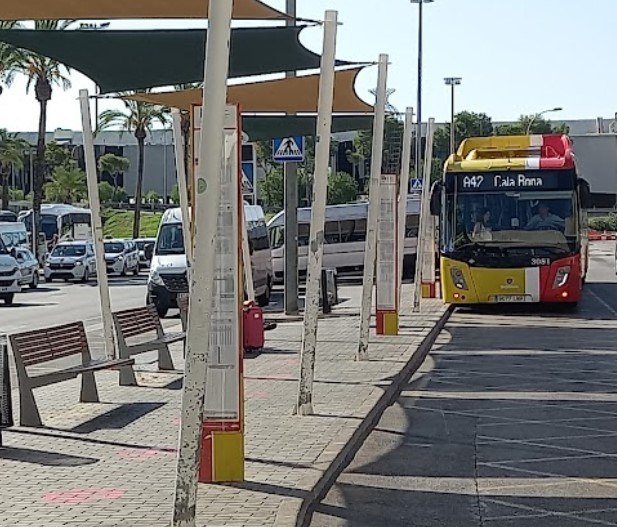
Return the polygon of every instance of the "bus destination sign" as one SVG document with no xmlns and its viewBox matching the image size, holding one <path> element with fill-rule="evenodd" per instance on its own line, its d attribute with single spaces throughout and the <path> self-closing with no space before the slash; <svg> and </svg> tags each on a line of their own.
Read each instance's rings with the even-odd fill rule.
<svg viewBox="0 0 617 527">
<path fill-rule="evenodd" d="M 454 173 L 449 175 L 456 180 L 456 189 L 460 192 L 469 192 L 514 191 L 533 191 L 542 190 L 546 191 L 569 190 L 574 188 L 574 179 L 570 171 L 556 171 L 519 171 L 472 173 Z"/>
</svg>

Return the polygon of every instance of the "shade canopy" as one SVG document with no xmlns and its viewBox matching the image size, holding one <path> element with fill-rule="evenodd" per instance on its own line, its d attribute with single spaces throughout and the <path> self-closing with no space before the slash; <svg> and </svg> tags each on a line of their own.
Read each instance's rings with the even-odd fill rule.
<svg viewBox="0 0 617 527">
<path fill-rule="evenodd" d="M 320 75 L 303 76 L 230 86 L 228 90 L 228 103 L 240 105 L 242 111 L 248 113 L 313 113 L 318 111 L 319 87 Z M 355 80 L 362 68 L 355 68 L 350 70 L 338 71 L 335 75 L 334 104 L 333 111 L 337 113 L 372 113 L 375 109 L 360 99 L 354 89 Z M 194 105 L 202 104 L 202 89 L 197 89 L 155 93 L 139 93 L 125 98 L 164 106 L 188 110 Z"/>
<path fill-rule="evenodd" d="M 167 86 L 203 81 L 204 53 L 207 30 L 84 31 L 0 30 L 0 41 L 47 56 L 83 73 L 97 83 L 103 93 Z M 278 73 L 288 71 L 318 69 L 321 57 L 300 45 L 299 35 L 304 27 L 299 27 L 241 28 L 232 30 L 231 45 L 230 78 Z M 338 65 L 349 65 L 343 61 L 338 61 Z"/>
<path fill-rule="evenodd" d="M 2 0 L 2 6 L 0 10 L 0 20 L 31 20 L 35 19 L 54 20 L 72 20 L 139 19 L 166 19 L 189 18 L 206 19 L 209 13 L 209 0 Z M 259 0 L 234 0 L 233 18 L 247 20 L 284 19 L 288 16 L 270 7 Z"/>
<path fill-rule="evenodd" d="M 249 137 L 249 141 L 266 141 L 281 137 L 302 136 L 314 136 L 316 131 L 316 116 L 290 116 L 286 117 L 264 116 L 245 116 L 242 120 L 243 129 Z M 333 117 L 332 130 L 333 133 L 357 131 L 360 130 L 371 130 L 373 123 L 373 116 L 337 116 Z"/>
</svg>

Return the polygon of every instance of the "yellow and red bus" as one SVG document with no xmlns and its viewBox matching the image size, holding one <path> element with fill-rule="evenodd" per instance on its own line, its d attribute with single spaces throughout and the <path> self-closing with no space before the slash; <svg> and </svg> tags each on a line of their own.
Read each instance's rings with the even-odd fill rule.
<svg viewBox="0 0 617 527">
<path fill-rule="evenodd" d="M 587 201 L 588 187 L 578 176 L 570 138 L 563 135 L 531 135 L 465 139 L 456 153 L 446 162 L 443 181 L 434 187 L 431 210 L 440 214 L 440 265 L 443 300 L 447 303 L 459 304 L 543 302 L 576 304 L 580 300 L 587 267 L 586 214 L 583 207 Z"/>
</svg>

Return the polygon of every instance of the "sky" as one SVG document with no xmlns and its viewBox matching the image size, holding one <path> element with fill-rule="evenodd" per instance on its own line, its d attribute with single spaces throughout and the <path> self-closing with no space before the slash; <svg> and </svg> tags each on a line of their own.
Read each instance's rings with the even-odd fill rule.
<svg viewBox="0 0 617 527">
<path fill-rule="evenodd" d="M 450 114 L 450 93 L 443 81 L 444 77 L 454 76 L 464 78 L 457 92 L 457 110 L 485 112 L 496 121 L 515 120 L 519 115 L 539 112 L 548 108 L 563 107 L 563 111 L 552 115 L 553 120 L 611 117 L 617 112 L 616 90 L 617 82 L 615 22 L 617 18 L 617 2 L 613 0 L 589 0 L 585 2 L 566 0 L 437 0 L 424 6 L 424 82 L 423 117 L 446 121 Z M 388 85 L 394 91 L 389 102 L 402 111 L 416 102 L 418 6 L 406 0 L 298 0 L 298 16 L 321 20 L 326 9 L 337 9 L 342 24 L 339 28 L 337 54 L 338 58 L 359 62 L 376 61 L 380 53 L 388 53 L 391 62 Z M 15 131 L 36 131 L 38 122 L 38 108 L 33 93 L 27 94 L 23 80 L 17 80 L 0 98 L 0 127 Z M 93 83 L 75 71 L 72 75 L 73 88 L 66 92 L 56 89 L 49 107 L 48 130 L 81 128 L 77 95 L 80 88 L 93 89 Z M 112 21 L 112 29 L 170 27 L 205 27 L 205 23 L 197 21 Z M 369 90 L 376 85 L 376 67 L 369 67 L 360 75 L 356 88 L 359 96 L 373 103 Z M 320 28 L 309 28 L 302 33 L 302 42 L 313 51 L 321 52 L 322 34 Z M 266 0 L 271 6 L 282 9 L 285 0 Z M 115 104 L 105 101 L 100 108 L 105 109 Z"/>
</svg>

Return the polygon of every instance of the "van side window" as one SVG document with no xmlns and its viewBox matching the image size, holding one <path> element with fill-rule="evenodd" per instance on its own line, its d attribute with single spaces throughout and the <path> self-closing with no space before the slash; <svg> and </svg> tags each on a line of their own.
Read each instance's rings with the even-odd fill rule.
<svg viewBox="0 0 617 527">
<path fill-rule="evenodd" d="M 283 247 L 284 243 L 284 227 L 273 227 L 270 231 L 270 244 L 272 249 L 277 249 Z"/>
<path fill-rule="evenodd" d="M 358 220 L 347 222 L 341 222 L 341 230 L 343 233 L 343 225 L 349 223 L 353 224 L 353 229 L 348 239 L 344 241 L 351 243 L 366 242 L 366 237 L 367 223 L 366 219 L 358 219 Z"/>
<path fill-rule="evenodd" d="M 255 251 L 259 251 L 266 250 L 270 248 L 270 240 L 269 240 L 267 228 L 264 222 L 256 222 L 248 225 L 248 236 L 250 240 Z"/>
<path fill-rule="evenodd" d="M 339 221 L 333 222 L 326 222 L 325 227 L 324 238 L 325 244 L 338 244 L 341 242 L 341 238 L 339 228 Z"/>
<path fill-rule="evenodd" d="M 308 246 L 309 242 L 310 234 L 310 224 L 298 224 L 298 246 Z"/>
<path fill-rule="evenodd" d="M 419 215 L 407 215 L 406 219 L 406 223 L 405 234 L 406 238 L 415 238 L 418 236 L 419 224 Z"/>
</svg>

